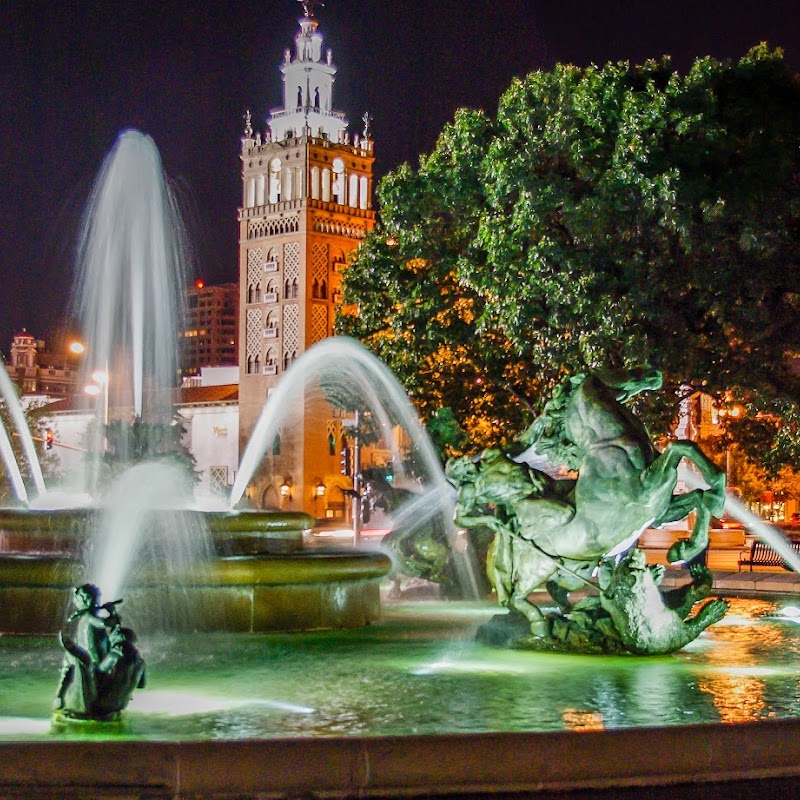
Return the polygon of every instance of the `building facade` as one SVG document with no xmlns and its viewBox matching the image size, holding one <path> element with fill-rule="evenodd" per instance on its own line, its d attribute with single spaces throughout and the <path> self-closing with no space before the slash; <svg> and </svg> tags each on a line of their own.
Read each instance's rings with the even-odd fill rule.
<svg viewBox="0 0 800 800">
<path fill-rule="evenodd" d="M 311 2 L 306 4 L 295 39 L 294 53 L 287 48 L 282 65 L 283 106 L 271 110 L 264 133 L 254 132 L 248 112 L 241 151 L 243 199 L 239 215 L 240 236 L 239 261 L 240 292 L 239 355 L 240 377 L 240 437 L 247 441 L 271 391 L 294 361 L 314 343 L 333 334 L 334 310 L 340 299 L 341 277 L 349 256 L 375 224 L 372 202 L 374 149 L 366 113 L 363 132 L 351 137 L 345 115 L 333 108 L 333 91 L 336 72 L 330 49 L 323 51 L 323 40 Z M 257 505 L 308 508 L 313 493 L 299 487 L 322 484 L 323 474 L 338 467 L 338 448 L 329 447 L 330 424 L 312 426 L 294 425 L 290 442 L 286 438 L 272 472 L 281 474 L 271 482 L 298 487 L 291 500 L 268 483 L 260 497 L 251 498 Z M 311 510 L 319 516 L 319 500 Z M 318 454 L 312 467 L 310 453 Z"/>
<path fill-rule="evenodd" d="M 39 394 L 57 397 L 65 397 L 73 394 L 78 390 L 79 372 L 73 356 L 66 352 L 62 354 L 48 352 L 44 341 L 37 339 L 25 329 L 13 336 L 7 368 L 10 378 L 18 387 L 22 394 Z"/>
<path fill-rule="evenodd" d="M 199 375 L 202 367 L 210 367 L 234 365 L 238 364 L 238 351 L 237 347 L 239 290 L 238 283 L 231 283 L 207 286 L 200 280 L 186 290 L 187 323 L 180 340 L 181 376 L 184 378 Z"/>
</svg>

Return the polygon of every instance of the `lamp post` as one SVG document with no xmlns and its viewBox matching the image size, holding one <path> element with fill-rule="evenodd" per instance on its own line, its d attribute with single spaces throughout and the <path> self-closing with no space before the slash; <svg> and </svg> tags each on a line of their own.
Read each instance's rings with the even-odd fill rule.
<svg viewBox="0 0 800 800">
<path fill-rule="evenodd" d="M 103 443 L 103 450 L 108 450 L 108 441 L 106 433 L 109 420 L 109 376 L 107 370 L 95 370 L 91 375 L 92 383 L 87 384 L 84 388 L 84 392 L 93 397 L 98 397 L 102 392 L 103 398 L 103 406 L 102 421 L 104 430 Z"/>
<path fill-rule="evenodd" d="M 91 376 L 93 382 L 84 386 L 84 391 L 91 396 L 98 397 L 102 391 L 103 397 L 103 424 L 108 426 L 109 416 L 109 381 L 107 371 L 95 370 Z"/>
</svg>

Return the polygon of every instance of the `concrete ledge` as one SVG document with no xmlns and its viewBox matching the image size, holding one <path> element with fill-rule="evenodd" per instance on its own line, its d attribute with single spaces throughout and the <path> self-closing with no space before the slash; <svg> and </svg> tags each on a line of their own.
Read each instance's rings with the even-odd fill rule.
<svg viewBox="0 0 800 800">
<path fill-rule="evenodd" d="M 361 627 L 380 618 L 380 580 L 391 570 L 391 561 L 385 554 L 376 552 L 314 550 L 280 555 L 241 556 L 218 559 L 202 564 L 182 583 L 154 568 L 151 574 L 140 571 L 125 594 L 125 620 L 141 634 L 162 629 L 166 623 L 171 630 L 257 632 Z M 73 587 L 84 582 L 83 567 L 77 562 L 49 557 L 35 558 L 0 556 L 0 632 L 19 634 L 53 634 L 59 630 L 65 618 Z M 164 609 L 170 610 L 166 620 Z"/>
<path fill-rule="evenodd" d="M 276 797 L 345 797 L 478 796 L 506 793 L 535 797 L 541 793 L 703 783 L 708 784 L 800 777 L 800 720 L 782 720 L 733 725 L 705 725 L 579 733 L 497 734 L 215 742 L 71 742 L 0 744 L 0 797 L 21 798 L 194 798 L 252 800 Z"/>
<path fill-rule="evenodd" d="M 154 515 L 145 522 L 150 526 L 162 526 L 168 523 L 168 514 L 177 513 L 183 516 L 196 517 L 207 527 L 216 551 L 222 555 L 298 552 L 303 548 L 304 536 L 312 527 L 314 519 L 306 513 L 250 510 L 242 511 L 203 511 L 183 510 L 178 512 L 169 511 Z M 0 553 L 80 556 L 97 524 L 100 511 L 93 509 L 35 510 L 0 509 Z"/>
</svg>

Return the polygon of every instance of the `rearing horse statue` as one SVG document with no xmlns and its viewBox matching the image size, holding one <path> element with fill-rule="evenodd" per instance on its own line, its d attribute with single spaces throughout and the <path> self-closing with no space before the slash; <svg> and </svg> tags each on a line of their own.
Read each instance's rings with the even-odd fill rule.
<svg viewBox="0 0 800 800">
<path fill-rule="evenodd" d="M 693 510 L 697 516 L 689 539 L 672 545 L 667 556 L 671 563 L 687 562 L 707 548 L 709 517 L 721 515 L 725 499 L 725 474 L 690 440 L 671 440 L 661 453 L 653 447 L 643 424 L 622 404 L 642 390 L 660 388 L 661 376 L 657 371 L 633 370 L 579 375 L 564 381 L 519 441 L 578 475 L 576 479 L 556 480 L 493 449 L 485 451 L 477 461 L 462 458 L 449 461 L 446 475 L 459 491 L 455 521 L 466 528 L 484 524 L 497 533 L 487 566 L 501 603 L 521 611 L 530 620 L 533 635 L 546 635 L 546 623 L 540 610 L 527 597 L 545 585 L 555 600 L 565 606 L 568 592 L 585 582 L 603 558 L 627 551 L 646 528 L 685 518 Z M 683 458 L 695 465 L 709 488 L 676 495 L 677 466 Z"/>
</svg>

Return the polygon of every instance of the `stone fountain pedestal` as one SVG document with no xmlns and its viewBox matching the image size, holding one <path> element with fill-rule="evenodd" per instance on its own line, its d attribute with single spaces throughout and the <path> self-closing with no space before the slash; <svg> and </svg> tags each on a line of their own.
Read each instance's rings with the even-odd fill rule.
<svg viewBox="0 0 800 800">
<path fill-rule="evenodd" d="M 154 630 L 257 632 L 353 628 L 365 625 L 380 618 L 379 582 L 391 569 L 391 560 L 383 553 L 340 550 L 304 550 L 303 537 L 313 520 L 305 514 L 248 513 L 211 515 L 208 520 L 217 554 L 212 560 L 198 563 L 189 575 L 166 574 L 157 564 L 137 569 L 125 591 L 124 615 L 141 635 Z M 16 634 L 57 634 L 67 613 L 73 588 L 87 580 L 83 563 L 77 557 L 84 539 L 74 518 L 64 513 L 39 516 L 39 523 L 25 511 L 18 514 L 20 525 L 15 527 L 12 513 L 4 512 L 1 517 L 7 552 L 0 551 L 0 632 Z M 9 552 L 8 542 L 17 542 L 13 552 Z M 86 512 L 77 512 L 84 523 Z"/>
</svg>

